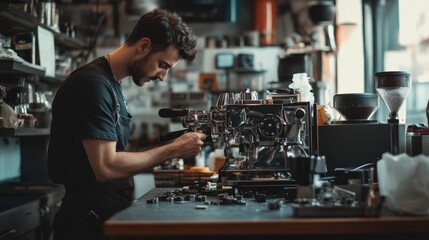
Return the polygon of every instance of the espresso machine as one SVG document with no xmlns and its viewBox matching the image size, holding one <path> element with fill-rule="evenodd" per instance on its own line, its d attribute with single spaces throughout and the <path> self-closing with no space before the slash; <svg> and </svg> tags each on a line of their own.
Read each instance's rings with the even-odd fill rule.
<svg viewBox="0 0 429 240">
<path fill-rule="evenodd" d="M 291 202 L 294 216 L 302 217 L 337 216 L 363 216 L 363 205 L 358 202 L 360 195 L 349 190 L 332 185 L 326 181 L 319 187 L 320 181 L 316 176 L 325 175 L 325 157 L 315 154 L 314 140 L 317 136 L 314 131 L 314 116 L 309 102 L 300 102 L 298 97 L 295 93 L 271 92 L 266 99 L 259 99 L 257 92 L 246 89 L 238 93 L 224 93 L 220 95 L 215 105 L 209 110 L 161 109 L 159 113 L 160 117 L 182 117 L 182 124 L 186 129 L 161 136 L 162 141 L 169 141 L 188 131 L 202 131 L 206 133 L 211 144 L 219 144 L 225 148 L 226 159 L 224 164 L 219 170 L 217 181 L 214 185 L 210 182 L 205 184 L 198 181 L 182 189 L 188 192 L 207 195 L 217 195 L 215 204 L 226 205 L 244 205 L 249 197 L 258 203 L 265 203 L 267 198 L 276 198 Z M 164 201 L 165 195 L 158 198 L 150 199 L 149 203 Z M 232 148 L 239 148 L 239 155 L 233 155 L 228 151 Z M 272 206 L 279 208 L 283 201 L 276 201 L 278 206 Z"/>
<path fill-rule="evenodd" d="M 379 72 L 375 74 L 375 88 L 379 95 L 383 100 L 390 112 L 387 122 L 385 122 L 369 119 L 379 106 L 378 95 L 369 93 L 357 94 L 338 94 L 334 96 L 334 108 L 346 119 L 342 121 L 334 121 L 329 125 L 323 125 L 318 127 L 319 145 L 319 154 L 326 156 L 328 175 L 335 175 L 348 169 L 353 169 L 365 165 L 369 167 L 375 166 L 377 161 L 381 158 L 383 153 L 388 152 L 393 154 L 397 154 L 405 152 L 405 125 L 400 123 L 398 117 L 398 112 L 404 101 L 410 88 L 411 80 L 411 75 L 406 72 L 395 71 L 393 72 Z"/>
<path fill-rule="evenodd" d="M 166 134 L 159 138 L 163 141 L 168 141 L 187 131 L 202 131 L 206 133 L 211 144 L 224 147 L 226 160 L 218 175 L 218 184 L 222 186 L 229 186 L 240 192 L 262 190 L 271 194 L 278 194 L 283 195 L 284 187 L 294 183 L 289 167 L 289 159 L 298 156 L 310 156 L 315 152 L 312 140 L 312 122 L 311 107 L 309 102 L 297 102 L 298 97 L 294 94 L 271 93 L 266 99 L 259 99 L 256 91 L 246 89 L 238 93 L 221 93 L 215 105 L 209 111 L 201 110 L 167 109 L 161 109 L 159 113 L 160 117 L 182 117 L 182 124 L 186 129 Z M 239 156 L 232 156 L 230 149 L 238 148 Z"/>
</svg>

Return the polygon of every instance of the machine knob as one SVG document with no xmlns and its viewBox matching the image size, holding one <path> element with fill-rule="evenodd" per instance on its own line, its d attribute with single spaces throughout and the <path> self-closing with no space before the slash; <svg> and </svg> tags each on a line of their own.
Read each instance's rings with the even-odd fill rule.
<svg viewBox="0 0 429 240">
<path fill-rule="evenodd" d="M 268 114 L 264 116 L 263 116 L 258 124 L 259 130 L 264 136 L 269 137 L 274 137 L 278 136 L 281 132 L 282 128 L 282 121 L 280 117 L 276 115 L 272 114 Z"/>
<path fill-rule="evenodd" d="M 306 111 L 304 109 L 300 108 L 296 110 L 295 113 L 296 118 L 301 119 L 305 117 L 306 113 Z"/>
</svg>

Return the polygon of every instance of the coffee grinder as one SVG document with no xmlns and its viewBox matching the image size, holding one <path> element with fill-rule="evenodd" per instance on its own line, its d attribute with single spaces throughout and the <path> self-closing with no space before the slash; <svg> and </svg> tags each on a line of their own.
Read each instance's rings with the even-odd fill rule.
<svg viewBox="0 0 429 240">
<path fill-rule="evenodd" d="M 377 72 L 375 75 L 375 86 L 376 90 L 385 103 L 387 108 L 390 112 L 388 122 L 390 126 L 391 138 L 391 153 L 395 155 L 400 153 L 400 136 L 405 134 L 400 134 L 398 112 L 407 96 L 411 86 L 411 80 L 412 78 L 410 73 L 402 71 L 388 71 L 386 72 Z"/>
<path fill-rule="evenodd" d="M 318 127 L 319 145 L 319 154 L 326 156 L 327 168 L 328 170 L 327 175 L 335 175 L 343 169 L 353 169 L 363 165 L 368 166 L 374 166 L 384 153 L 388 152 L 395 155 L 405 152 L 405 124 L 399 122 L 398 112 L 404 101 L 410 88 L 411 82 L 411 74 L 404 72 L 397 71 L 393 72 L 379 72 L 375 74 L 375 88 L 381 98 L 382 98 L 390 112 L 388 122 L 368 119 L 378 107 L 378 99 L 376 94 L 338 94 L 334 96 L 334 103 L 335 109 L 347 120 L 343 121 L 333 121 L 328 125 L 322 125 Z"/>
</svg>

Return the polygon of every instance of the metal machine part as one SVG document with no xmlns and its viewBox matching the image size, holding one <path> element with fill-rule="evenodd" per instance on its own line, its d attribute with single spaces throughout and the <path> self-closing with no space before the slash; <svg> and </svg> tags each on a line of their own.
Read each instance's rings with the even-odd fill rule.
<svg viewBox="0 0 429 240">
<path fill-rule="evenodd" d="M 406 151 L 408 155 L 412 156 L 416 156 L 420 154 L 429 155 L 429 127 L 428 127 L 424 124 L 412 124 L 407 127 L 406 140 Z"/>
<path fill-rule="evenodd" d="M 257 92 L 246 89 L 238 93 L 225 93 L 220 95 L 216 104 L 208 111 L 200 110 L 160 109 L 160 117 L 176 117 L 181 116 L 183 127 L 188 128 L 183 131 L 197 131 L 210 129 L 209 135 L 214 143 L 227 149 L 235 147 L 239 148 L 239 156 L 228 157 L 224 166 L 220 169 L 219 180 L 222 185 L 247 188 L 251 186 L 258 188 L 269 185 L 282 188 L 294 181 L 288 173 L 288 159 L 294 156 L 309 156 L 313 154 L 312 135 L 311 107 L 309 102 L 299 102 L 293 101 L 297 97 L 289 97 L 284 101 L 278 101 L 274 104 L 272 100 L 276 98 L 275 93 L 270 94 L 271 99 L 258 99 Z M 172 137 L 176 137 L 181 133 L 177 133 Z"/>
<path fill-rule="evenodd" d="M 365 205 L 358 201 L 356 199 L 355 193 L 351 191 L 332 185 L 328 182 L 324 182 L 319 192 L 315 198 L 308 199 L 304 198 L 298 198 L 292 206 L 293 210 L 294 217 L 361 217 L 365 216 Z"/>
</svg>

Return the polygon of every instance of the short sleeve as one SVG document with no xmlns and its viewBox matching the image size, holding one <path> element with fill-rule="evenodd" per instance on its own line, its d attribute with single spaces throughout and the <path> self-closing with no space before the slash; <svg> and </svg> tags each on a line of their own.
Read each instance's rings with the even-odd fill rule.
<svg viewBox="0 0 429 240">
<path fill-rule="evenodd" d="M 75 129 L 74 129 L 77 139 L 100 139 L 117 141 L 115 110 L 115 97 L 109 85 L 108 80 L 102 73 L 95 69 L 85 69 L 78 72 L 74 77 L 79 90 L 77 91 L 79 100 L 77 101 L 79 104 L 73 107 L 76 113 L 72 115 Z"/>
</svg>

